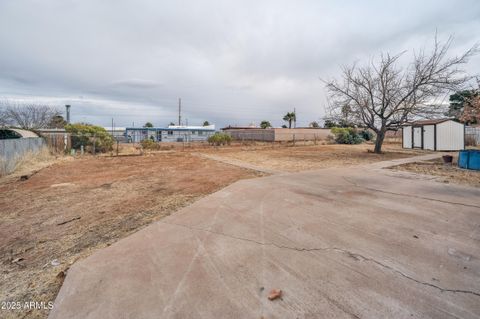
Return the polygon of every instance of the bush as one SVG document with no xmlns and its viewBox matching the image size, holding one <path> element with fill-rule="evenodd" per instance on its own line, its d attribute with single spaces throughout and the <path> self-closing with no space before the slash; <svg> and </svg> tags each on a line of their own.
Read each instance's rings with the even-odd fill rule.
<svg viewBox="0 0 480 319">
<path fill-rule="evenodd" d="M 102 127 L 89 124 L 78 123 L 76 124 L 69 124 L 65 126 L 66 132 L 71 133 L 72 148 L 79 149 L 82 145 L 85 147 L 89 146 L 92 147 L 95 142 L 95 152 L 104 152 L 111 151 L 113 148 L 114 141 L 111 135 Z"/>
<path fill-rule="evenodd" d="M 142 140 L 140 144 L 141 144 L 142 148 L 148 150 L 156 150 L 160 149 L 160 145 L 153 140 L 149 138 L 147 139 Z"/>
<path fill-rule="evenodd" d="M 365 140 L 365 141 L 369 141 L 373 140 L 374 135 L 373 134 L 372 132 L 366 129 L 365 129 L 361 131 L 360 130 L 359 136 Z"/>
<path fill-rule="evenodd" d="M 331 131 L 335 136 L 335 142 L 339 144 L 359 144 L 363 142 L 364 142 L 364 140 L 358 132 L 353 128 L 341 128 L 335 127 L 331 129 Z"/>
<path fill-rule="evenodd" d="M 219 133 L 217 132 L 209 137 L 208 139 L 208 143 L 211 145 L 219 146 L 222 145 L 230 145 L 232 139 L 230 135 L 223 133 Z"/>
</svg>

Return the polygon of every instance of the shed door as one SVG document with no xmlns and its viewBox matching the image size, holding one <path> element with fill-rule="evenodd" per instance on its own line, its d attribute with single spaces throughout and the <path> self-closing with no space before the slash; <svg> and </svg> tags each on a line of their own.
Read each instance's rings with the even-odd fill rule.
<svg viewBox="0 0 480 319">
<path fill-rule="evenodd" d="M 426 150 L 435 150 L 435 126 L 433 125 L 425 125 L 423 128 L 423 148 Z"/>
<path fill-rule="evenodd" d="M 422 146 L 422 127 L 414 127 L 413 130 L 413 147 L 416 148 L 421 148 Z"/>
</svg>

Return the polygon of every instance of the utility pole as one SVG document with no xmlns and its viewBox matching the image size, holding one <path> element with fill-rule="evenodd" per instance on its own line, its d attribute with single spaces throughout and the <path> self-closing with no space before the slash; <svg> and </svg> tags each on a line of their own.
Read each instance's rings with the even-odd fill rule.
<svg viewBox="0 0 480 319">
<path fill-rule="evenodd" d="M 68 105 L 65 105 L 66 109 L 66 120 L 67 124 L 70 124 L 70 107 L 72 106 Z"/>
<path fill-rule="evenodd" d="M 178 103 L 178 125 L 181 126 L 181 98 L 179 98 Z"/>
</svg>

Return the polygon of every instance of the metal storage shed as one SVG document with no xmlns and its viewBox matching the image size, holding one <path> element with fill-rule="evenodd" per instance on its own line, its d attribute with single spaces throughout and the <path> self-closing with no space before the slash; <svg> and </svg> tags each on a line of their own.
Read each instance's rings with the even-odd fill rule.
<svg viewBox="0 0 480 319">
<path fill-rule="evenodd" d="M 463 124 L 451 119 L 439 119 L 437 120 L 424 120 L 407 123 L 403 126 L 402 141 L 403 148 L 415 148 L 438 151 L 455 151 L 465 149 L 465 126 Z"/>
</svg>

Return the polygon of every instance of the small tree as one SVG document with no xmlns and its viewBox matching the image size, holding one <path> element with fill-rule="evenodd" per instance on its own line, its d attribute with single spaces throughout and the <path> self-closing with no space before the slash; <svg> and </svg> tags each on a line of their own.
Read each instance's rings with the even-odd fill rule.
<svg viewBox="0 0 480 319">
<path fill-rule="evenodd" d="M 106 152 L 112 150 L 112 148 L 114 141 L 111 135 L 102 127 L 89 124 L 81 123 L 74 124 L 69 124 L 65 126 L 65 130 L 69 133 L 71 133 L 72 148 L 77 149 L 83 145 L 84 147 L 89 146 L 95 145 L 95 151 L 102 152 Z"/>
<path fill-rule="evenodd" d="M 333 80 L 326 83 L 330 99 L 330 112 L 332 117 L 344 115 L 347 109 L 348 121 L 361 126 L 369 128 L 376 133 L 375 152 L 380 154 L 387 130 L 397 130 L 402 124 L 419 116 L 431 116 L 438 113 L 438 106 L 432 105 L 434 99 L 450 91 L 458 91 L 471 79 L 459 66 L 468 62 L 469 58 L 478 52 L 479 45 L 474 46 L 461 55 L 448 58 L 447 54 L 452 41 L 451 36 L 445 44 L 440 44 L 435 36 L 434 45 L 430 53 L 426 53 L 422 50 L 415 54 L 411 63 L 405 67 L 398 66 L 398 61 L 403 53 L 395 55 L 382 54 L 379 60 L 362 67 L 355 65 L 343 67 L 341 81 Z"/>
<path fill-rule="evenodd" d="M 19 127 L 25 129 L 39 129 L 48 127 L 54 117 L 60 116 L 60 113 L 56 107 L 45 104 L 33 102 L 23 102 L 7 100 L 2 100 L 0 103 L 0 125 L 7 125 Z"/>
<path fill-rule="evenodd" d="M 292 123 L 292 122 L 296 121 L 296 116 L 295 112 L 287 112 L 287 113 L 283 118 L 284 121 L 288 122 L 288 127 L 290 130 Z"/>
<path fill-rule="evenodd" d="M 150 122 L 146 122 L 144 126 L 142 127 L 147 128 L 152 128 L 153 126 L 154 125 Z"/>
<path fill-rule="evenodd" d="M 203 126 L 210 126 L 210 125 L 209 121 L 204 121 Z"/>
<path fill-rule="evenodd" d="M 450 96 L 450 104 L 449 111 L 446 115 L 453 116 L 466 124 L 473 124 L 480 123 L 480 78 L 477 78 L 477 82 L 478 88 L 469 90 L 464 90 L 451 95 Z"/>
<path fill-rule="evenodd" d="M 176 124 L 172 122 L 171 123 L 170 121 L 169 126 L 175 126 Z"/>
<path fill-rule="evenodd" d="M 285 125 L 280 126 L 283 128 L 289 128 Z"/>
<path fill-rule="evenodd" d="M 309 126 L 313 128 L 319 128 L 320 127 L 318 123 L 319 122 L 314 121 L 310 123 Z"/>
<path fill-rule="evenodd" d="M 59 115 L 54 115 L 56 116 L 53 116 L 48 125 L 48 128 L 58 128 L 56 129 L 64 128 L 67 123 L 63 116 Z"/>
<path fill-rule="evenodd" d="M 264 121 L 261 121 L 260 126 L 263 130 L 264 129 L 272 127 L 271 123 L 269 121 L 265 120 L 263 120 Z"/>
<path fill-rule="evenodd" d="M 480 96 L 476 96 L 472 98 L 471 99 L 468 104 L 464 107 L 463 112 L 460 118 L 461 122 L 473 124 L 471 123 L 480 123 Z"/>
</svg>

